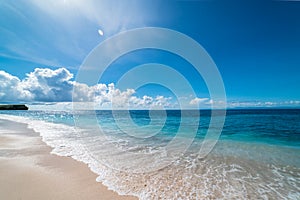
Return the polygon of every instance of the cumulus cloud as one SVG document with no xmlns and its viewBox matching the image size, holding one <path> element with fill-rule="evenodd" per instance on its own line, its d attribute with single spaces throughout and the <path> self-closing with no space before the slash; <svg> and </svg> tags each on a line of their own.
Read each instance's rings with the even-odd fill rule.
<svg viewBox="0 0 300 200">
<path fill-rule="evenodd" d="M 17 77 L 13 76 L 9 74 L 4 71 L 0 71 L 0 100 L 3 101 L 16 101 L 28 99 L 32 98 L 31 93 L 28 91 L 22 89 L 22 85 L 20 79 Z"/>
<path fill-rule="evenodd" d="M 177 108 L 176 103 L 172 102 L 171 97 L 159 96 L 154 97 L 145 95 L 141 97 L 136 96 L 136 91 L 132 89 L 121 90 L 115 87 L 114 83 L 108 84 L 98 84 L 90 86 L 86 84 L 77 82 L 73 80 L 73 74 L 64 68 L 61 68 L 54 70 L 46 68 L 37 68 L 32 72 L 28 73 L 24 79 L 20 80 L 19 78 L 8 73 L 0 70 L 0 102 L 25 102 L 30 103 L 39 102 L 43 102 L 43 105 L 38 104 L 32 105 L 38 108 L 45 105 L 52 107 L 52 109 L 57 109 L 57 107 L 65 108 L 72 108 L 72 101 L 81 106 L 82 107 L 88 103 L 92 103 L 98 109 L 109 109 L 113 108 L 118 109 L 127 108 L 138 109 L 159 108 L 163 107 L 168 108 Z M 185 100 L 185 105 L 181 105 L 182 108 L 193 108 L 197 105 L 197 108 L 224 108 L 225 104 L 229 108 L 262 107 L 277 107 L 300 106 L 300 100 L 276 101 L 236 101 L 224 102 L 207 98 L 194 98 L 190 97 L 178 97 Z M 54 102 L 65 102 L 63 103 L 52 103 Z"/>
<path fill-rule="evenodd" d="M 100 84 L 89 86 L 83 83 L 79 83 L 75 81 L 72 81 L 73 75 L 66 68 L 61 68 L 54 70 L 46 68 L 36 68 L 33 72 L 26 74 L 26 77 L 22 80 L 3 71 L 0 71 L 0 101 L 10 101 L 17 102 L 15 101 L 34 102 L 69 102 L 73 101 L 78 102 L 92 102 L 103 107 L 111 107 L 112 104 L 116 108 L 120 108 L 128 106 L 132 108 L 148 108 L 157 106 L 166 107 L 172 106 L 169 101 L 172 99 L 162 96 L 153 97 L 147 96 L 140 98 L 134 95 L 136 91 L 133 89 L 129 89 L 122 91 L 116 87 L 113 83 L 107 85 L 105 84 Z"/>
<path fill-rule="evenodd" d="M 68 70 L 64 68 L 60 68 L 56 70 L 53 70 L 45 68 L 44 69 L 40 68 L 36 68 L 33 72 L 29 73 L 25 79 L 21 81 L 21 89 L 28 92 L 32 94 L 33 100 L 38 101 L 71 101 L 72 95 L 73 83 L 69 80 L 73 78 L 73 76 Z"/>
</svg>

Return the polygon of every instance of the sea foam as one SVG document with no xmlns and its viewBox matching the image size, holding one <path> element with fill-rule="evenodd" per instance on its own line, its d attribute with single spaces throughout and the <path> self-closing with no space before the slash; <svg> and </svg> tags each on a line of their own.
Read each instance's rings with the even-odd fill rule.
<svg viewBox="0 0 300 200">
<path fill-rule="evenodd" d="M 97 143 L 105 141 L 89 132 L 90 130 L 62 124 L 43 121 L 30 118 L 10 115 L 0 115 L 0 118 L 28 124 L 28 127 L 39 133 L 45 143 L 53 148 L 52 153 L 61 156 L 68 156 L 87 164 L 94 173 L 98 174 L 97 181 L 101 182 L 110 189 L 122 194 L 138 196 L 141 199 L 297 199 L 300 195 L 299 189 L 300 177 L 300 171 L 299 166 L 276 162 L 272 164 L 273 157 L 268 161 L 261 161 L 259 155 L 247 157 L 247 153 L 255 155 L 258 152 L 279 152 L 278 147 L 258 145 L 236 142 L 219 142 L 217 146 L 214 150 L 207 158 L 199 160 L 195 151 L 188 151 L 170 165 L 162 169 L 146 173 L 130 173 L 125 170 L 116 170 L 106 165 L 100 160 L 95 158 L 95 153 L 108 153 L 111 149 L 117 147 L 111 143 L 118 144 L 120 148 L 148 152 L 155 151 L 155 149 L 151 150 L 140 149 L 135 146 L 130 146 L 130 142 L 122 139 L 114 141 L 105 140 L 107 144 L 101 144 L 96 148 L 90 148 Z M 286 156 L 283 147 L 282 154 L 277 157 Z M 126 158 L 117 162 L 123 162 L 126 167 Z M 122 159 L 122 155 L 118 155 L 118 158 Z"/>
</svg>

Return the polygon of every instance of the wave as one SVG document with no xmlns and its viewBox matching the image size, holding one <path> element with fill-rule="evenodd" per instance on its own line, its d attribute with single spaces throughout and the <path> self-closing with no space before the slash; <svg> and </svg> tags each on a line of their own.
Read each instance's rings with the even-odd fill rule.
<svg viewBox="0 0 300 200">
<path fill-rule="evenodd" d="M 255 146 L 242 143 L 226 142 L 219 142 L 214 151 L 205 159 L 199 160 L 194 151 L 187 152 L 180 158 L 175 161 L 170 165 L 162 169 L 146 173 L 129 173 L 125 170 L 116 170 L 106 165 L 98 159 L 95 158 L 95 153 L 109 153 L 112 147 L 117 148 L 112 143 L 116 143 L 118 147 L 133 151 L 144 151 L 148 152 L 155 151 L 155 149 L 145 150 L 143 146 L 139 147 L 133 146 L 126 140 L 106 140 L 106 144 L 99 144 L 99 148 L 89 148 L 103 141 L 90 132 L 91 130 L 68 125 L 48 122 L 40 120 L 34 120 L 30 118 L 10 115 L 0 115 L 0 118 L 28 124 L 28 127 L 39 133 L 45 143 L 53 148 L 52 153 L 61 156 L 67 156 L 79 161 L 84 162 L 94 173 L 98 174 L 96 181 L 101 182 L 110 189 L 115 191 L 121 195 L 132 195 L 144 199 L 236 199 L 294 199 L 300 195 L 300 169 L 298 165 L 290 165 L 280 162 L 267 162 L 260 161 L 261 157 L 247 157 L 247 154 L 254 154 L 258 152 L 274 152 L 275 147 L 265 146 Z M 126 168 L 126 157 L 122 158 L 122 154 L 115 157 L 111 159 L 119 158 L 119 163 L 123 163 Z M 299 151 L 291 155 L 299 155 Z M 281 153 L 277 148 L 276 153 Z M 271 157 L 271 161 L 275 158 Z"/>
</svg>

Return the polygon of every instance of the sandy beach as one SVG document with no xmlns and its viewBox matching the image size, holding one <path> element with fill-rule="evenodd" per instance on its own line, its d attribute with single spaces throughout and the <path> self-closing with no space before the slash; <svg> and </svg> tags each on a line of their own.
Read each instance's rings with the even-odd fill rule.
<svg viewBox="0 0 300 200">
<path fill-rule="evenodd" d="M 24 200 L 41 199 L 62 199 L 66 200 L 70 199 L 107 200 L 117 199 L 130 200 L 137 199 L 136 197 L 128 196 L 121 196 L 110 190 L 100 183 L 96 182 L 97 175 L 90 171 L 86 164 L 74 160 L 68 157 L 62 157 L 50 154 L 51 150 L 40 138 L 39 134 L 28 128 L 26 124 L 17 123 L 5 120 L 0 120 L 0 199 L 13 200 L 20 199 Z"/>
</svg>

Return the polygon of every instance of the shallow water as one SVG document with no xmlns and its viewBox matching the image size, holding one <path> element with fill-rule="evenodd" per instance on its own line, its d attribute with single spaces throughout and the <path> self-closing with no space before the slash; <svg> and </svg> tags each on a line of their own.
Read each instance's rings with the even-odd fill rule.
<svg viewBox="0 0 300 200">
<path fill-rule="evenodd" d="M 99 175 L 97 180 L 102 182 L 110 188 L 122 194 L 135 195 L 143 199 L 300 199 L 300 110 L 228 110 L 226 120 L 220 139 L 211 153 L 203 159 L 199 159 L 198 153 L 210 121 L 210 111 L 200 111 L 200 122 L 197 122 L 199 111 L 186 111 L 182 113 L 178 111 L 168 111 L 165 124 L 160 123 L 165 117 L 158 112 L 153 114 L 151 120 L 148 111 L 131 111 L 130 115 L 135 125 L 129 124 L 123 110 L 116 113 L 109 111 L 78 111 L 74 113 L 69 112 L 21 111 L 1 111 L 0 118 L 28 123 L 31 128 L 40 133 L 44 141 L 53 148 L 53 153 L 64 156 L 71 156 L 75 159 L 88 163 L 90 168 Z M 175 144 L 168 146 L 178 134 L 179 126 L 183 132 Z M 186 150 L 183 146 L 192 138 L 192 142 Z M 118 116 L 118 127 L 115 121 Z M 146 127 L 140 130 L 139 127 Z"/>
</svg>

